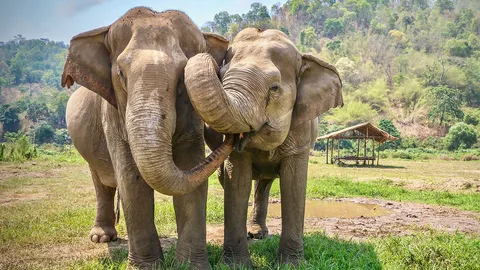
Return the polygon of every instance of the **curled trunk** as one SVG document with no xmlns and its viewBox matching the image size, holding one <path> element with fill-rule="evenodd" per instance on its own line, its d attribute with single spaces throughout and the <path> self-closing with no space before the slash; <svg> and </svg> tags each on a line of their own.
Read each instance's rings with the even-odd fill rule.
<svg viewBox="0 0 480 270">
<path fill-rule="evenodd" d="M 218 66 L 211 55 L 203 53 L 190 58 L 185 68 L 185 83 L 187 91 L 193 106 L 196 110 L 202 119 L 218 132 L 223 133 L 237 133 L 248 132 L 255 128 L 251 126 L 242 114 L 242 110 L 246 110 L 250 109 L 241 104 L 249 104 L 242 101 L 242 97 L 240 93 L 236 91 L 225 91 L 223 86 L 218 77 Z"/>
<path fill-rule="evenodd" d="M 199 164 L 193 168 L 187 171 L 180 170 L 173 161 L 172 148 L 172 137 L 175 130 L 175 105 L 175 83 L 168 76 L 166 71 L 157 66 L 146 67 L 142 74 L 142 78 L 138 80 L 130 86 L 132 90 L 129 95 L 126 111 L 126 124 L 128 139 L 133 157 L 142 176 L 149 185 L 158 192 L 168 195 L 181 195 L 191 192 L 200 185 L 217 169 L 233 150 L 233 135 L 227 136 L 224 143 Z M 152 89 L 147 91 L 144 89 Z"/>
</svg>

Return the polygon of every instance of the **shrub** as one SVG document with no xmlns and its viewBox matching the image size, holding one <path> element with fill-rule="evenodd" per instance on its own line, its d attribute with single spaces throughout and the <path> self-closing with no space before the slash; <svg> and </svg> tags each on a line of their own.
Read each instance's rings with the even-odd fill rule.
<svg viewBox="0 0 480 270">
<path fill-rule="evenodd" d="M 463 122 L 459 122 L 452 126 L 444 140 L 444 144 L 445 148 L 451 151 L 458 149 L 466 149 L 471 148 L 473 144 L 477 143 L 477 133 L 474 126 L 467 124 Z"/>
<path fill-rule="evenodd" d="M 393 136 L 400 138 L 400 133 L 391 120 L 385 119 L 383 119 L 379 121 L 378 127 Z M 383 143 L 380 147 L 380 150 L 389 149 L 396 149 L 400 144 L 400 139 L 396 141 L 387 142 Z"/>
<path fill-rule="evenodd" d="M 67 129 L 63 128 L 64 129 L 59 129 L 55 131 L 54 142 L 59 145 L 71 144 L 71 140 L 69 135 Z"/>
<path fill-rule="evenodd" d="M 10 141 L 6 143 L 2 143 L 0 146 L 0 161 L 24 162 L 25 160 L 29 160 L 37 156 L 37 151 L 35 146 L 30 144 L 28 137 L 26 135 L 22 135 L 16 139 Z"/>
<path fill-rule="evenodd" d="M 49 124 L 45 122 L 44 121 L 35 131 L 35 143 L 39 144 L 50 143 L 54 140 L 55 134 L 55 129 Z"/>
</svg>

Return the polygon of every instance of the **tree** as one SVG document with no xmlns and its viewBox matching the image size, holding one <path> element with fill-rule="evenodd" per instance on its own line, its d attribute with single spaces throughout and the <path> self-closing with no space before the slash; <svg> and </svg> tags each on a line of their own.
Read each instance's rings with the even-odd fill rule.
<svg viewBox="0 0 480 270">
<path fill-rule="evenodd" d="M 311 26 L 304 29 L 300 32 L 300 44 L 305 47 L 310 47 L 310 48 L 315 46 L 317 41 L 316 38 L 315 29 Z"/>
<path fill-rule="evenodd" d="M 326 19 L 325 24 L 325 30 L 324 28 L 325 34 L 326 36 L 332 38 L 337 35 L 344 32 L 345 28 L 345 26 L 344 22 L 342 18 L 328 18 L 330 19 Z"/>
<path fill-rule="evenodd" d="M 453 1 L 449 0 L 438 0 L 435 2 L 435 6 L 439 8 L 441 14 L 443 14 L 447 9 L 447 11 L 451 11 L 454 10 L 454 5 Z"/>
<path fill-rule="evenodd" d="M 35 143 L 38 144 L 50 143 L 53 142 L 55 135 L 55 129 L 49 124 L 45 122 L 41 124 L 40 124 L 38 128 L 35 131 Z"/>
<path fill-rule="evenodd" d="M 68 133 L 67 129 L 63 128 L 55 131 L 54 141 L 55 143 L 60 145 L 71 144 L 71 139 Z"/>
<path fill-rule="evenodd" d="M 459 91 L 444 85 L 440 85 L 442 86 L 432 87 L 427 90 L 428 101 L 431 107 L 429 112 L 429 116 L 432 120 L 439 119 L 439 124 L 441 125 L 447 116 L 455 118 L 463 118 L 463 113 L 460 108 L 461 108 L 461 100 Z"/>
<path fill-rule="evenodd" d="M 396 137 L 400 139 L 400 133 L 393 123 L 392 120 L 387 119 L 383 119 L 379 121 L 378 127 L 381 129 L 385 131 L 391 135 Z M 394 141 L 388 142 L 383 143 L 380 147 L 380 150 L 389 149 L 395 149 L 400 145 L 401 141 L 402 140 L 398 140 Z"/>
<path fill-rule="evenodd" d="M 12 106 L 9 104 L 7 104 L 2 106 L 0 110 L 0 122 L 2 123 L 4 132 L 17 132 L 21 128 L 20 124 L 21 122 L 19 117 L 20 109 L 16 106 Z"/>
<path fill-rule="evenodd" d="M 65 128 L 66 126 L 65 114 L 66 110 L 66 105 L 70 96 L 67 93 L 63 91 L 64 92 L 58 92 L 51 105 L 51 120 L 50 122 L 57 128 Z"/>
<path fill-rule="evenodd" d="M 471 148 L 473 144 L 477 143 L 477 138 L 478 136 L 474 126 L 467 124 L 463 122 L 459 122 L 452 126 L 449 131 L 444 140 L 445 147 L 450 151 L 460 149 L 466 149 Z"/>
<path fill-rule="evenodd" d="M 244 15 L 244 18 L 248 25 L 258 27 L 264 27 L 269 23 L 270 19 L 270 15 L 268 14 L 268 10 L 266 6 L 262 5 L 261 3 L 255 2 L 256 3 L 252 3 L 250 9 L 248 13 Z"/>
<path fill-rule="evenodd" d="M 45 120 L 49 114 L 48 108 L 47 107 L 45 103 L 37 102 L 31 102 L 27 107 L 27 119 L 31 120 L 33 122 L 37 122 L 41 120 Z"/>
<path fill-rule="evenodd" d="M 228 12 L 224 11 L 222 11 L 214 15 L 214 23 L 216 24 L 218 28 L 218 32 L 222 35 L 224 35 L 227 31 L 231 22 L 231 18 Z"/>
</svg>

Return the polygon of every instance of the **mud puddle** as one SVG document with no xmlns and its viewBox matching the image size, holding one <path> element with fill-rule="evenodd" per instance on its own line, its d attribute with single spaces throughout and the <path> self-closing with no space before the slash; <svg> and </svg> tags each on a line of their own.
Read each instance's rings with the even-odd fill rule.
<svg viewBox="0 0 480 270">
<path fill-rule="evenodd" d="M 315 218 L 307 213 L 304 222 L 305 232 L 324 232 L 330 236 L 338 236 L 345 239 L 365 239 L 369 237 L 381 237 L 387 235 L 396 235 L 400 236 L 431 229 L 453 233 L 457 231 L 476 236 L 480 235 L 480 213 L 455 209 L 450 207 L 404 202 L 365 198 L 340 198 L 323 201 L 310 201 L 306 208 L 308 212 L 314 212 Z M 280 209 L 281 205 L 277 200 L 269 203 L 267 223 L 270 235 L 281 234 L 281 226 Z M 207 238 L 210 243 L 223 244 L 223 225 L 207 225 Z M 330 216 L 326 216 L 330 208 L 335 210 Z M 316 206 L 309 206 L 312 202 Z M 354 212 L 360 208 L 359 212 Z M 276 210 L 278 214 L 273 214 Z M 347 213 L 344 211 L 352 211 Z"/>
<path fill-rule="evenodd" d="M 350 202 L 346 201 L 331 201 L 307 200 L 305 208 L 305 218 L 349 218 L 372 217 L 376 217 L 392 213 L 388 209 L 376 204 Z M 281 218 L 281 203 L 270 203 L 268 207 L 268 212 L 267 216 L 273 218 Z"/>
</svg>

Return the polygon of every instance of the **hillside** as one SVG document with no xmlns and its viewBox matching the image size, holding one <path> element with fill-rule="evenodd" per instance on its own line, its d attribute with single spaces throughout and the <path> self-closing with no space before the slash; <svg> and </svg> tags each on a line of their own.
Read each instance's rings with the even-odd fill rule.
<svg viewBox="0 0 480 270">
<path fill-rule="evenodd" d="M 56 128 L 58 133 L 65 133 L 65 107 L 70 93 L 60 87 L 60 79 L 68 46 L 61 42 L 56 42 L 45 39 L 37 39 L 27 40 L 19 34 L 11 41 L 4 43 L 0 43 L 0 120 L 1 124 L 0 139 L 14 138 L 23 132 L 32 136 L 37 135 L 36 143 L 52 142 Z M 48 136 L 43 139 L 43 135 Z"/>
<path fill-rule="evenodd" d="M 402 137 L 416 137 L 422 139 L 430 137 L 443 137 L 453 124 L 463 121 L 475 126 L 476 131 L 480 131 L 480 18 L 480 2 L 473 0 L 302 0 L 289 0 L 269 8 L 259 3 L 254 3 L 246 14 L 230 14 L 224 11 L 218 13 L 200 28 L 204 31 L 217 33 L 232 40 L 239 31 L 245 27 L 272 28 L 285 32 L 302 52 L 313 54 L 335 65 L 342 77 L 345 107 L 331 111 L 322 117 L 321 124 L 322 133 L 370 120 L 376 124 L 383 119 L 392 120 Z M 32 133 L 32 129 L 41 127 L 51 133 L 58 129 L 65 129 L 64 110 L 70 92 L 60 88 L 60 77 L 63 67 L 67 45 L 45 39 L 27 40 L 19 34 L 9 42 L 0 44 L 0 140 L 4 140 L 6 132 Z"/>
<path fill-rule="evenodd" d="M 391 119 L 403 135 L 424 138 L 431 136 L 443 136 L 450 125 L 469 117 L 478 118 L 480 102 L 480 2 L 473 0 L 440 0 L 434 1 L 388 0 L 290 0 L 282 4 L 275 4 L 268 13 L 266 7 L 256 2 L 247 14 L 229 14 L 225 11 L 217 13 L 212 20 L 203 26 L 203 31 L 212 31 L 225 36 L 231 40 L 244 27 L 274 28 L 281 30 L 291 38 L 302 52 L 313 54 L 335 65 L 342 76 L 345 107 L 334 111 L 323 117 L 322 122 L 332 125 L 348 126 L 366 121 L 377 123 L 380 119 Z"/>
</svg>

